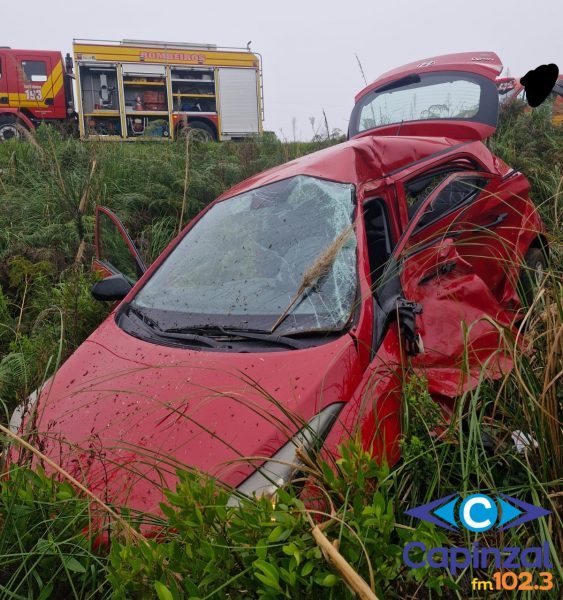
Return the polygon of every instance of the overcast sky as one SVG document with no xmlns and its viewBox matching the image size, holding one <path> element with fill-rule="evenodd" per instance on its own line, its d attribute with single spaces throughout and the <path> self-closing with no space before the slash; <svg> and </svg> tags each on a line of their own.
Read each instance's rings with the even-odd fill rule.
<svg viewBox="0 0 563 600">
<path fill-rule="evenodd" d="M 355 54 L 360 57 L 368 83 L 388 69 L 416 60 L 440 54 L 464 51 L 496 51 L 514 76 L 544 63 L 555 62 L 563 70 L 563 3 L 559 0 L 426 0 L 422 1 L 390 0 L 386 2 L 362 0 L 333 1 L 307 0 L 268 1 L 222 0 L 192 2 L 184 0 L 25 0 L 25 10 L 10 10 L 9 17 L 2 8 L 8 0 L 0 0 L 0 24 L 10 25 L 1 27 L 0 44 L 14 48 L 71 51 L 73 37 L 118 40 L 125 38 L 210 43 L 222 46 L 244 46 L 251 40 L 253 50 L 263 55 L 265 103 L 265 128 L 293 139 L 294 121 L 296 137 L 308 140 L 312 135 L 310 116 L 320 125 L 325 110 L 330 128 L 346 130 L 354 96 L 364 85 Z"/>
</svg>

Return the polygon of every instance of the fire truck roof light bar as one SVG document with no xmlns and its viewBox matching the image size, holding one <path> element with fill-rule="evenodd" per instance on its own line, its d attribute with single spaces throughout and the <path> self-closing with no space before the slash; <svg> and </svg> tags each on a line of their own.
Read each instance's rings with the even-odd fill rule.
<svg viewBox="0 0 563 600">
<path fill-rule="evenodd" d="M 217 44 L 182 43 L 161 41 L 153 41 L 129 39 L 123 39 L 121 42 L 122 45 L 133 45 L 145 47 L 152 47 L 156 48 L 163 47 L 174 47 L 181 48 L 194 49 L 217 50 Z"/>
<path fill-rule="evenodd" d="M 124 39 L 120 41 L 111 40 L 82 39 L 76 38 L 72 41 L 76 44 L 81 44 L 83 43 L 101 45 L 130 46 L 153 48 L 180 49 L 205 50 L 213 51 L 222 50 L 250 51 L 249 47 L 219 47 L 214 44 L 199 44 L 175 42 L 155 41 Z"/>
</svg>

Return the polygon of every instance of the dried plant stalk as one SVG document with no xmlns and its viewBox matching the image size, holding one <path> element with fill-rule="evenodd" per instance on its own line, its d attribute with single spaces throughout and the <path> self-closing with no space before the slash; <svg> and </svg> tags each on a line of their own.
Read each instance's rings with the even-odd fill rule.
<svg viewBox="0 0 563 600">
<path fill-rule="evenodd" d="M 125 534 L 129 540 L 133 540 L 144 543 L 148 545 L 146 538 L 140 533 L 135 530 L 127 521 L 112 508 L 64 469 L 43 453 L 37 448 L 9 429 L 0 424 L 0 432 L 6 435 L 15 443 L 21 446 L 36 456 L 83 493 L 102 509 L 118 523 L 122 527 Z"/>
<path fill-rule="evenodd" d="M 305 272 L 298 289 L 288 305 L 277 320 L 270 331 L 273 332 L 285 318 L 289 312 L 307 289 L 312 287 L 323 277 L 328 273 L 338 253 L 342 248 L 350 236 L 354 227 L 351 223 L 347 228 L 342 231 L 335 239 L 318 257 L 315 261 Z"/>
<path fill-rule="evenodd" d="M 311 532 L 314 539 L 317 544 L 322 550 L 324 555 L 339 573 L 344 580 L 361 600 L 378 600 L 375 594 L 366 582 L 352 567 L 340 553 L 336 547 L 331 543 L 318 526 L 314 526 Z"/>
</svg>

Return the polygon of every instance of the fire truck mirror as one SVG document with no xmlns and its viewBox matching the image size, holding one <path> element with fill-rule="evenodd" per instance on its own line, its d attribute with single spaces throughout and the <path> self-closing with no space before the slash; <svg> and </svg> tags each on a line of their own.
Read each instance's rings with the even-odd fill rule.
<svg viewBox="0 0 563 600">
<path fill-rule="evenodd" d="M 65 57 L 65 67 L 68 75 L 73 73 L 74 65 L 73 60 L 70 54 L 71 53 L 67 53 Z"/>
</svg>

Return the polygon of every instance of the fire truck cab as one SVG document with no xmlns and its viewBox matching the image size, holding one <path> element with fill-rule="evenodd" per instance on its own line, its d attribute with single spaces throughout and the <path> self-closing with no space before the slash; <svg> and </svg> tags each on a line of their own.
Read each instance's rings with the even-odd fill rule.
<svg viewBox="0 0 563 600">
<path fill-rule="evenodd" d="M 22 127 L 30 130 L 42 122 L 67 122 L 74 114 L 72 86 L 72 63 L 69 55 L 65 61 L 59 51 L 18 50 L 0 46 L 0 142 L 19 135 Z"/>
</svg>

